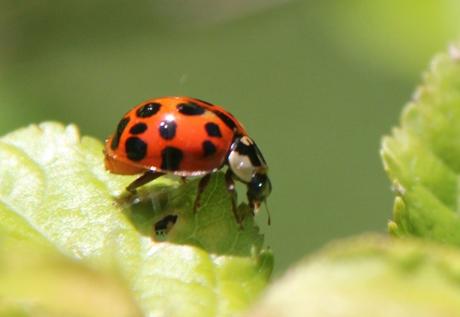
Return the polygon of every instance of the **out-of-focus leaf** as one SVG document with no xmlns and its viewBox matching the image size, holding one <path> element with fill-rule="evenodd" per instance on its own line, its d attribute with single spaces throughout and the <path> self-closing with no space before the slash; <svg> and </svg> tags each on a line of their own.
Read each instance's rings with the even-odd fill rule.
<svg viewBox="0 0 460 317">
<path fill-rule="evenodd" d="M 135 302 L 129 290 L 119 277 L 114 274 L 102 273 L 89 268 L 78 262 L 65 257 L 50 245 L 42 242 L 37 244 L 31 240 L 17 240 L 18 236 L 11 237 L 6 235 L 2 232 L 0 236 L 0 316 L 17 317 L 23 316 L 44 317 L 72 316 L 79 317 L 113 317 L 142 316 L 141 312 Z"/>
<path fill-rule="evenodd" d="M 448 40 L 458 35 L 459 2 L 450 0 L 428 1 L 407 0 L 403 2 L 397 0 L 377 1 L 365 1 L 353 0 L 345 2 L 332 2 L 325 7 L 332 10 L 325 13 L 321 17 L 328 34 L 334 36 L 337 43 L 351 58 L 393 74 L 412 76 L 425 64 L 432 54 L 444 46 Z"/>
<path fill-rule="evenodd" d="M 420 241 L 390 239 L 378 236 L 365 236 L 338 242 L 299 264 L 278 281 L 273 284 L 262 299 L 246 317 L 298 317 L 302 316 L 331 317 L 337 316 L 346 317 L 404 317 L 408 316 L 433 317 L 460 316 L 460 256 L 457 249 L 428 244 Z"/>
<path fill-rule="evenodd" d="M 388 227 L 392 233 L 399 236 L 410 235 L 460 245 L 460 220 L 458 214 L 459 203 L 458 178 L 460 169 L 460 49 L 453 44 L 448 52 L 435 57 L 428 72 L 424 75 L 424 82 L 418 89 L 413 99 L 406 107 L 402 115 L 400 127 L 394 129 L 392 135 L 383 139 L 382 154 L 385 169 L 394 185 L 396 196 L 393 220 Z"/>
</svg>

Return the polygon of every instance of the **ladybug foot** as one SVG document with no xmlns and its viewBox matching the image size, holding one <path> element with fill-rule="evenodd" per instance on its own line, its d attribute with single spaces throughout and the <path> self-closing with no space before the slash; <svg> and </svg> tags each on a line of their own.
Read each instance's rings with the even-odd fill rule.
<svg viewBox="0 0 460 317">
<path fill-rule="evenodd" d="M 244 230 L 243 222 L 241 221 L 242 222 L 238 222 L 239 230 L 242 231 Z"/>
<path fill-rule="evenodd" d="M 244 228 L 243 224 L 245 216 L 239 214 L 236 202 L 236 199 L 232 199 L 232 211 L 236 222 L 239 227 L 239 230 L 243 230 Z"/>
<path fill-rule="evenodd" d="M 201 204 L 199 200 L 199 197 L 197 197 L 194 202 L 193 211 L 193 212 L 195 215 L 197 211 L 201 206 Z"/>
<path fill-rule="evenodd" d="M 129 196 L 133 196 L 137 194 L 137 189 L 133 188 L 130 188 L 129 186 L 127 187 L 126 188 L 127 193 L 128 191 Z"/>
</svg>

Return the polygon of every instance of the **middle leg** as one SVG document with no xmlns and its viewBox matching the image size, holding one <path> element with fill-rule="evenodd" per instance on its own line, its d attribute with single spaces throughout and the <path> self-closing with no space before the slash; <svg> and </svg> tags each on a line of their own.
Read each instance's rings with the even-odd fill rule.
<svg viewBox="0 0 460 317">
<path fill-rule="evenodd" d="M 209 183 L 210 177 L 211 179 L 211 174 L 207 174 L 201 178 L 198 185 L 198 188 L 194 204 L 193 208 L 193 212 L 196 213 L 197 209 L 200 207 L 201 203 L 200 201 L 201 199 L 202 194 L 206 188 Z"/>
</svg>

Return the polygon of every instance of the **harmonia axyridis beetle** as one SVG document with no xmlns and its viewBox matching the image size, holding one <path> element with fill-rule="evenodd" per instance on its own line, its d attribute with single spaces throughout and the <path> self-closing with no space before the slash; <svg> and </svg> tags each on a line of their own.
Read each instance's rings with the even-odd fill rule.
<svg viewBox="0 0 460 317">
<path fill-rule="evenodd" d="M 252 211 L 257 210 L 271 192 L 271 184 L 267 175 L 268 169 L 261 152 L 240 123 L 228 112 L 221 107 L 198 99 L 187 97 L 164 97 L 145 101 L 126 113 L 119 123 L 114 134 L 106 140 L 105 151 L 105 166 L 112 173 L 128 175 L 144 173 L 128 186 L 127 190 L 134 193 L 137 188 L 167 173 L 171 173 L 182 177 L 201 176 L 194 206 L 194 212 L 199 207 L 201 195 L 209 181 L 211 173 L 215 172 L 228 165 L 225 177 L 228 192 L 231 193 L 233 210 L 236 220 L 241 223 L 236 211 L 236 195 L 234 178 L 247 185 L 247 197 Z"/>
</svg>

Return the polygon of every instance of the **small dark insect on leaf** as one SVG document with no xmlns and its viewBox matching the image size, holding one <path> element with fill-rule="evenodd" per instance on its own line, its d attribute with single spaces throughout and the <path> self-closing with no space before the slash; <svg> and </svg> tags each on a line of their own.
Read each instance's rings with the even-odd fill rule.
<svg viewBox="0 0 460 317">
<path fill-rule="evenodd" d="M 154 226 L 155 234 L 157 237 L 161 238 L 167 235 L 173 227 L 174 225 L 177 221 L 178 216 L 176 215 L 168 215 L 163 218 L 157 222 L 156 222 Z"/>
</svg>

